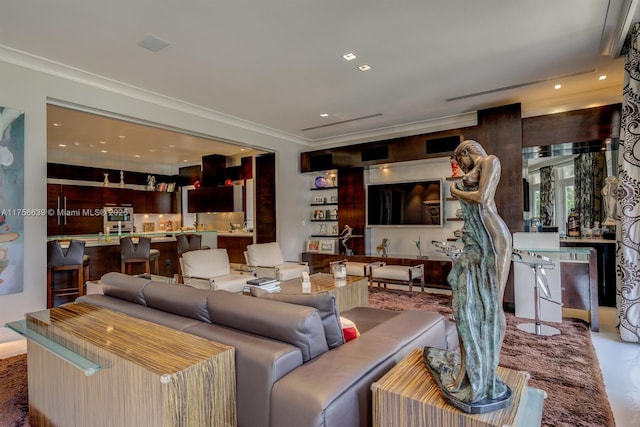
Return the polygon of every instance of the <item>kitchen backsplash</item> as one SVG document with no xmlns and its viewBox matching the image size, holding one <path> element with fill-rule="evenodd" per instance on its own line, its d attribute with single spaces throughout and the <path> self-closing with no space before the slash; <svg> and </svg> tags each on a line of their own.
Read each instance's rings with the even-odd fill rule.
<svg viewBox="0 0 640 427">
<path fill-rule="evenodd" d="M 180 230 L 181 224 L 181 214 L 134 214 L 134 225 L 136 232 L 152 231 L 159 232 Z"/>
</svg>

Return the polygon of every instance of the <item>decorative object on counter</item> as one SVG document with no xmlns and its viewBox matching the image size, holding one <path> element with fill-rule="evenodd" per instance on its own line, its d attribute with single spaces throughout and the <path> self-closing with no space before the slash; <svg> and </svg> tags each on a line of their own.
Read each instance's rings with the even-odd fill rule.
<svg viewBox="0 0 640 427">
<path fill-rule="evenodd" d="M 432 240 L 432 245 L 436 247 L 440 253 L 447 255 L 454 263 L 458 259 L 462 252 L 462 249 L 455 245 L 444 242 Z"/>
<path fill-rule="evenodd" d="M 151 175 L 148 175 L 147 178 L 147 190 L 150 191 L 155 191 L 156 183 L 156 181 L 155 176 Z"/>
<path fill-rule="evenodd" d="M 418 259 L 420 259 L 422 258 L 421 243 L 421 237 L 419 236 L 418 240 L 414 242 L 418 250 Z"/>
<path fill-rule="evenodd" d="M 452 172 L 451 176 L 453 177 L 457 177 L 461 176 L 461 173 L 460 168 L 454 156 L 450 156 L 451 172 Z"/>
<path fill-rule="evenodd" d="M 390 244 L 390 243 L 389 239 L 385 237 L 384 239 L 383 237 L 381 244 L 376 247 L 377 251 L 379 254 L 380 252 L 382 257 L 388 257 L 388 248 Z"/>
<path fill-rule="evenodd" d="M 329 178 L 331 181 L 331 185 L 332 187 L 336 187 L 337 185 L 337 177 L 335 173 L 332 173 L 329 177 Z"/>
<path fill-rule="evenodd" d="M 569 215 L 567 228 L 569 237 L 580 237 L 581 233 L 580 222 L 578 213 L 575 210 L 575 208 L 572 208 Z"/>
<path fill-rule="evenodd" d="M 109 173 L 103 173 L 104 177 L 103 182 L 103 187 L 109 187 L 110 185 L 109 179 L 108 177 Z"/>
<path fill-rule="evenodd" d="M 326 178 L 324 176 L 320 175 L 321 176 L 317 176 L 314 181 L 314 184 L 316 188 L 326 188 L 327 184 Z"/>
<path fill-rule="evenodd" d="M 201 183 L 198 179 L 197 181 L 195 181 L 193 185 L 195 189 L 199 189 L 201 187 Z"/>
<path fill-rule="evenodd" d="M 501 348 L 506 325 L 502 302 L 511 262 L 512 243 L 510 231 L 498 213 L 493 196 L 500 180 L 501 168 L 500 160 L 495 155 L 489 155 L 477 141 L 465 140 L 455 149 L 455 159 L 464 173 L 463 177 L 451 186 L 451 195 L 459 199 L 465 223 L 463 230 L 464 247 L 448 275 L 448 280 L 452 290 L 452 305 L 460 346 L 460 353 L 428 347 L 424 348 L 423 359 L 427 368 L 438 385 L 442 396 L 449 404 L 467 413 L 484 413 L 508 407 L 511 403 L 511 390 L 497 374 Z"/>
<path fill-rule="evenodd" d="M 175 187 L 176 183 L 174 182 L 172 183 L 168 183 L 167 186 L 166 191 L 169 192 L 173 192 L 175 191 Z"/>
<path fill-rule="evenodd" d="M 337 220 L 338 218 L 338 211 L 337 209 L 333 209 L 329 211 L 329 219 L 333 220 Z"/>
<path fill-rule="evenodd" d="M 155 231 L 155 223 L 151 222 L 144 222 L 143 225 L 143 232 L 151 232 Z"/>
<path fill-rule="evenodd" d="M 121 188 L 125 188 L 124 175 L 124 173 L 121 169 L 120 174 L 120 180 L 119 187 Z"/>
<path fill-rule="evenodd" d="M 619 181 L 617 177 L 613 176 L 608 176 L 605 180 L 605 186 L 601 190 L 606 217 L 602 225 L 604 226 L 615 225 L 617 224 L 617 200 L 616 202 Z"/>
</svg>

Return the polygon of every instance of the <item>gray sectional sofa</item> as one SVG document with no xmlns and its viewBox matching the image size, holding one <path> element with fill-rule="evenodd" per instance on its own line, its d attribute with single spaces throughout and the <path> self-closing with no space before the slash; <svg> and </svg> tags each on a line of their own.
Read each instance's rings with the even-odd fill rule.
<svg viewBox="0 0 640 427">
<path fill-rule="evenodd" d="M 103 294 L 84 295 L 77 300 L 110 309 L 235 347 L 237 392 L 238 425 L 242 427 L 351 427 L 371 425 L 371 400 L 370 385 L 384 374 L 411 350 L 427 346 L 443 348 L 457 348 L 456 329 L 439 314 L 420 311 L 398 312 L 362 307 L 339 313 L 331 294 L 292 296 L 287 296 L 288 302 L 273 300 L 277 295 L 267 298 L 251 297 L 220 290 L 197 289 L 181 285 L 171 285 L 117 273 L 109 273 L 101 278 Z M 344 343 L 339 324 L 340 315 L 353 321 L 360 332 L 360 337 Z"/>
</svg>

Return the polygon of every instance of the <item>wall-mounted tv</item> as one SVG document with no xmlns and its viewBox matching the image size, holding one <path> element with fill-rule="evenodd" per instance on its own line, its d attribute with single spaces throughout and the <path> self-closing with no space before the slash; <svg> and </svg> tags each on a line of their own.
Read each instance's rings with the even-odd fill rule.
<svg viewBox="0 0 640 427">
<path fill-rule="evenodd" d="M 373 185 L 369 185 L 367 189 L 367 221 L 369 226 L 380 225 L 398 225 L 443 226 L 442 180 L 427 180 L 429 181 L 389 183 Z"/>
</svg>

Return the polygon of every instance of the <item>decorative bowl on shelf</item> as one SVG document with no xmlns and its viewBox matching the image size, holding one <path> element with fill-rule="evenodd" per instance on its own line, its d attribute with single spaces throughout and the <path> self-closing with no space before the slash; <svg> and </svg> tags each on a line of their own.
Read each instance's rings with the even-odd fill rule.
<svg viewBox="0 0 640 427">
<path fill-rule="evenodd" d="M 317 176 L 315 179 L 314 184 L 316 188 L 325 188 L 327 185 L 327 181 L 325 177 L 323 176 Z"/>
</svg>

